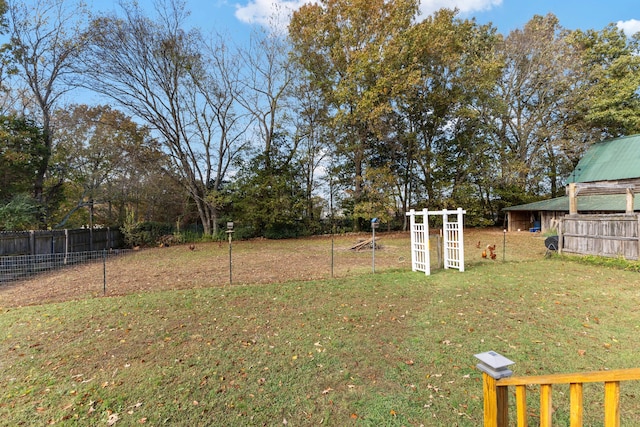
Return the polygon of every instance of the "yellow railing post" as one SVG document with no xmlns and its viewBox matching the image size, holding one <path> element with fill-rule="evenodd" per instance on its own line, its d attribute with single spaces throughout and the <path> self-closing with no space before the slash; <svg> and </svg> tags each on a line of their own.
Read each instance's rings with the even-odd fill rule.
<svg viewBox="0 0 640 427">
<path fill-rule="evenodd" d="M 483 394 L 484 416 L 484 427 L 498 427 L 498 406 L 496 380 L 494 378 L 483 372 Z"/>
<path fill-rule="evenodd" d="M 507 368 L 514 363 L 514 362 L 493 351 L 482 353 L 474 355 L 481 363 L 477 364 L 477 368 L 483 372 L 484 424 L 485 427 L 508 427 L 508 387 L 497 387 L 497 380 L 511 376 L 513 372 Z"/>
<path fill-rule="evenodd" d="M 619 407 L 620 395 L 620 383 L 617 381 L 607 381 L 605 385 L 604 407 L 605 411 L 605 427 L 620 427 L 620 411 Z"/>
<path fill-rule="evenodd" d="M 526 385 L 540 385 L 540 427 L 552 426 L 552 389 L 554 385 L 565 384 L 570 385 L 570 427 L 582 427 L 584 407 L 583 402 L 583 383 L 604 383 L 604 427 L 619 427 L 621 415 L 620 406 L 620 381 L 640 381 L 640 368 L 609 370 L 577 373 L 516 377 L 503 375 L 504 370 L 499 370 L 491 376 L 491 369 L 477 365 L 484 372 L 485 380 L 485 426 L 500 426 L 507 425 L 508 419 L 508 409 L 500 407 L 503 401 L 506 406 L 508 387 L 515 386 L 516 390 L 517 422 L 518 427 L 527 427 Z"/>
<path fill-rule="evenodd" d="M 570 427 L 583 427 L 583 383 L 570 383 Z"/>
<path fill-rule="evenodd" d="M 526 386 L 520 385 L 516 387 L 516 395 L 517 427 L 527 427 L 528 423 L 527 414 L 526 391 Z M 501 387 L 507 391 L 508 387 Z"/>
<path fill-rule="evenodd" d="M 552 427 L 552 416 L 553 412 L 552 403 L 552 384 L 540 384 L 540 427 Z"/>
</svg>

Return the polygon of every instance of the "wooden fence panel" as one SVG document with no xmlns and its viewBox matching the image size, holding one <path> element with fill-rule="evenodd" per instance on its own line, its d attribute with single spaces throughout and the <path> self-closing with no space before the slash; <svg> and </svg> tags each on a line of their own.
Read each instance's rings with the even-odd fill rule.
<svg viewBox="0 0 640 427">
<path fill-rule="evenodd" d="M 30 232 L 26 231 L 24 232 L 4 232 L 0 233 L 0 256 L 13 255 L 27 255 L 31 253 L 30 242 Z"/>
<path fill-rule="evenodd" d="M 635 214 L 629 215 L 612 214 L 590 215 L 566 215 L 560 223 L 559 237 L 561 241 L 560 248 L 561 252 L 611 257 L 623 257 L 630 260 L 638 260 L 640 251 L 639 216 Z"/>
<path fill-rule="evenodd" d="M 41 255 L 75 252 L 83 252 L 123 247 L 122 235 L 119 229 L 104 228 L 91 230 L 87 229 L 65 230 L 39 230 L 19 232 L 0 232 L 0 256 Z"/>
</svg>

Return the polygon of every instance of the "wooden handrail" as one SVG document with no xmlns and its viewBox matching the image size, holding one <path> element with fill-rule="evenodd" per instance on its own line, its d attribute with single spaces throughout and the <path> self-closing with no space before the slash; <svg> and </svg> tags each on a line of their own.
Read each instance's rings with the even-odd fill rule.
<svg viewBox="0 0 640 427">
<path fill-rule="evenodd" d="M 497 386 L 537 385 L 535 384 L 548 384 L 552 385 L 559 384 L 584 383 L 617 381 L 640 380 L 640 368 L 632 368 L 630 369 L 625 369 L 585 372 L 585 373 L 551 374 L 549 375 L 510 377 L 501 379 L 497 381 Z"/>
<path fill-rule="evenodd" d="M 625 369 L 580 373 L 558 374 L 531 376 L 509 377 L 496 380 L 483 371 L 484 407 L 484 427 L 506 427 L 508 423 L 508 386 L 516 386 L 516 418 L 518 427 L 527 427 L 526 389 L 527 385 L 540 385 L 540 427 L 550 427 L 552 422 L 552 386 L 559 384 L 570 384 L 570 427 L 579 427 L 583 425 L 583 383 L 589 383 L 600 382 L 604 383 L 604 427 L 620 427 L 620 381 L 640 380 L 640 368 Z"/>
</svg>

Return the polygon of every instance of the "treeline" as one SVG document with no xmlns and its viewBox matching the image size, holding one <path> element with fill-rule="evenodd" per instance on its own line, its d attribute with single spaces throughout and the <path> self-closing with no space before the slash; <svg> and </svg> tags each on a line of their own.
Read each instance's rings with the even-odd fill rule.
<svg viewBox="0 0 640 427">
<path fill-rule="evenodd" d="M 360 230 L 375 216 L 390 228 L 405 228 L 405 212 L 412 208 L 466 208 L 468 225 L 501 224 L 503 207 L 563 194 L 565 180 L 590 143 L 640 132 L 640 35 L 627 36 L 613 24 L 599 30 L 566 30 L 554 15 L 532 17 L 524 27 L 502 36 L 493 26 L 459 18 L 457 11 L 444 9 L 419 21 L 417 0 L 353 2 L 326 0 L 304 6 L 294 13 L 286 32 L 256 28 L 247 44 L 236 46 L 228 37 L 189 26 L 187 5 L 179 0 L 162 1 L 155 12 L 144 11 L 133 2 L 121 2 L 117 12 L 93 14 L 75 0 L 0 1 L 3 33 L 0 118 L 0 229 L 48 228 L 105 225 L 131 228 L 148 222 L 199 227 L 205 235 L 224 234 L 225 222 L 233 220 L 242 236 L 284 237 L 325 232 L 331 229 Z"/>
</svg>

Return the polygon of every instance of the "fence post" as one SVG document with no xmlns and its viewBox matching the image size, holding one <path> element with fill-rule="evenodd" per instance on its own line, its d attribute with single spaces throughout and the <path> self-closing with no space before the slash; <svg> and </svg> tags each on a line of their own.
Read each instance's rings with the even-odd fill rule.
<svg viewBox="0 0 640 427">
<path fill-rule="evenodd" d="M 481 362 L 475 366 L 483 372 L 483 385 L 484 427 L 508 427 L 508 387 L 497 387 L 497 380 L 511 376 L 513 372 L 507 368 L 515 362 L 493 351 L 482 353 L 474 355 Z"/>
<path fill-rule="evenodd" d="M 568 189 L 569 195 L 569 215 L 574 215 L 578 213 L 577 200 L 576 188 L 576 184 L 574 183 L 569 183 Z"/>
<path fill-rule="evenodd" d="M 36 255 L 36 249 L 35 232 L 34 230 L 30 230 L 29 238 L 30 254 L 31 255 Z"/>
<path fill-rule="evenodd" d="M 69 231 L 70 230 L 66 229 L 64 231 L 65 240 L 64 259 L 64 264 L 66 265 L 68 261 L 69 243 Z"/>
<path fill-rule="evenodd" d="M 483 371 L 483 387 L 484 427 L 506 427 L 508 424 L 508 406 L 506 400 L 506 389 L 503 387 L 498 388 L 496 384 L 497 380 Z"/>
<path fill-rule="evenodd" d="M 106 268 L 107 250 L 105 249 L 103 249 L 103 295 L 106 295 Z"/>
</svg>

